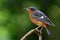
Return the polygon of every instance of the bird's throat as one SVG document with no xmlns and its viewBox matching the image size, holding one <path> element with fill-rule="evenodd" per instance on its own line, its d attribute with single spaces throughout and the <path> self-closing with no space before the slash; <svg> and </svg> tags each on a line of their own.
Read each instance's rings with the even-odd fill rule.
<svg viewBox="0 0 60 40">
<path fill-rule="evenodd" d="M 30 9 L 29 12 L 29 14 L 32 14 L 33 13 Z"/>
</svg>

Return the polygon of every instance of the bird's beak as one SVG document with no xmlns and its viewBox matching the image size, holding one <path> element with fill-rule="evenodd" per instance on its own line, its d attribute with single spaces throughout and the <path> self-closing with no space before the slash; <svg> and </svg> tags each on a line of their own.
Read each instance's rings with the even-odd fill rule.
<svg viewBox="0 0 60 40">
<path fill-rule="evenodd" d="M 24 8 L 28 11 L 30 10 L 28 8 Z"/>
</svg>

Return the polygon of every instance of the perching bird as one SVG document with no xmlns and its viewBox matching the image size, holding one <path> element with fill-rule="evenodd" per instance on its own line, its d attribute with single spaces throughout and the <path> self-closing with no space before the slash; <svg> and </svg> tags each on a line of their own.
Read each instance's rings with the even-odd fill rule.
<svg viewBox="0 0 60 40">
<path fill-rule="evenodd" d="M 48 28 L 49 24 L 50 26 L 54 26 L 54 25 L 51 21 L 45 14 L 34 7 L 27 7 L 29 8 L 25 8 L 29 13 L 30 18 L 33 23 L 41 27 L 44 27 L 47 31 L 47 32 L 50 37 L 51 33 L 50 30 Z"/>
</svg>

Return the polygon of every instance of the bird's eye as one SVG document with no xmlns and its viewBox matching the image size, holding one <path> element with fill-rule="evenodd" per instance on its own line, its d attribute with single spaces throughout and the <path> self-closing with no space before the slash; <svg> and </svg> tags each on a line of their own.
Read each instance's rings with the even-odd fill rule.
<svg viewBox="0 0 60 40">
<path fill-rule="evenodd" d="M 36 11 L 34 10 L 36 9 L 32 8 L 29 10 Z"/>
</svg>

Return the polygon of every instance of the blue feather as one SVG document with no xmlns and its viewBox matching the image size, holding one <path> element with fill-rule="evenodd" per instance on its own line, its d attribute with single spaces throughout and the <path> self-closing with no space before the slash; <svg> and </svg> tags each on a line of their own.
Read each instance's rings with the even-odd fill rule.
<svg viewBox="0 0 60 40">
<path fill-rule="evenodd" d="M 53 35 L 52 34 L 51 31 L 47 28 L 45 28 L 49 36 Z"/>
</svg>

